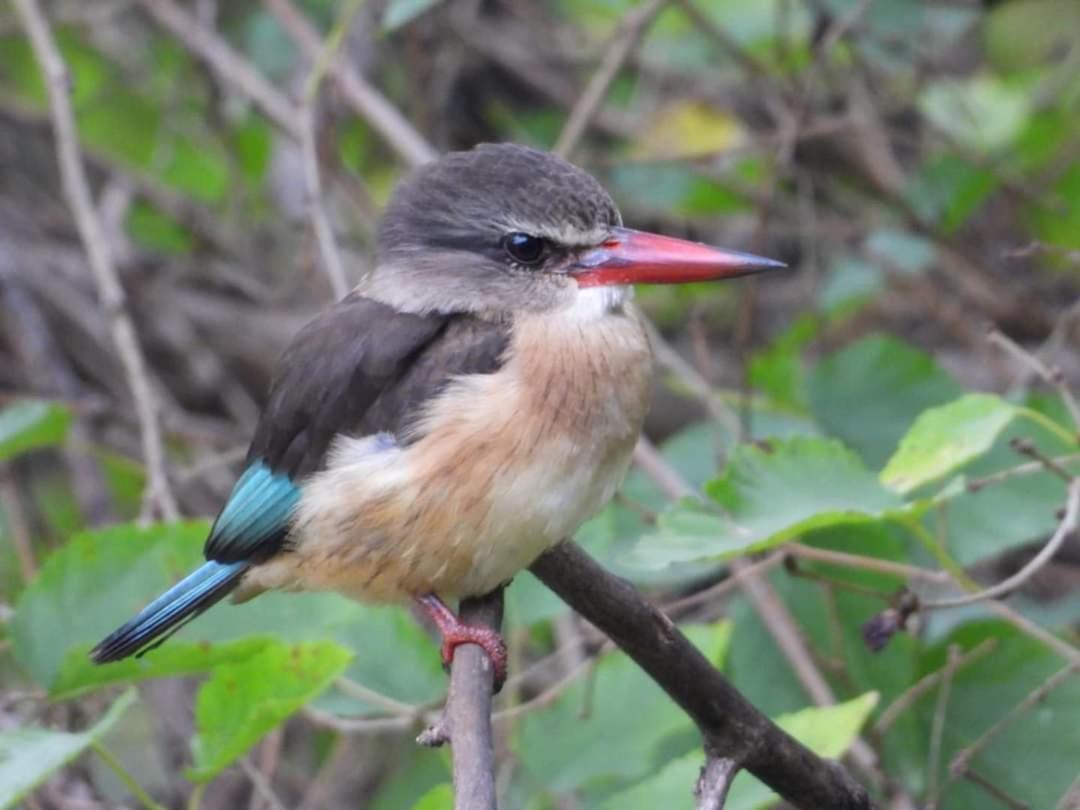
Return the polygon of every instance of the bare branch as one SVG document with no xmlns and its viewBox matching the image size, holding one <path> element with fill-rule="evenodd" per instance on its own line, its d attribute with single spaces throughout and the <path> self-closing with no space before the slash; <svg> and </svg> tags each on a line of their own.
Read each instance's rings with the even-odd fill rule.
<svg viewBox="0 0 1080 810">
<path fill-rule="evenodd" d="M 1007 594 L 1024 584 L 1053 558 L 1064 542 L 1076 530 L 1080 513 L 1080 478 L 1074 478 L 1069 486 L 1065 512 L 1059 525 L 1048 541 L 1032 559 L 1013 575 L 991 587 L 980 591 L 953 598 L 922 602 L 921 607 L 925 609 L 953 608 L 998 598 Z"/>
<path fill-rule="evenodd" d="M 449 693 L 442 719 L 419 736 L 418 741 L 421 745 L 435 746 L 450 742 L 452 751 L 455 810 L 496 810 L 495 762 L 492 727 L 493 681 L 493 666 L 486 652 L 477 645 L 467 644 L 456 648 L 451 669 Z M 465 623 L 482 625 L 498 630 L 502 622 L 503 594 L 501 589 L 482 597 L 464 600 L 460 607 L 460 617 Z"/>
<path fill-rule="evenodd" d="M 371 85 L 345 60 L 339 57 L 330 62 L 328 70 L 336 82 L 344 99 L 398 154 L 407 165 L 414 167 L 435 159 L 438 153 L 412 125 L 378 90 Z M 321 48 L 320 38 L 302 12 L 289 0 L 263 0 L 266 6 L 276 18 L 307 58 L 315 60 Z"/>
<path fill-rule="evenodd" d="M 140 518 L 145 521 L 157 516 L 171 521 L 177 517 L 176 503 L 168 482 L 165 466 L 165 454 L 157 407 L 143 355 L 132 320 L 126 309 L 126 297 L 110 252 L 107 238 L 97 213 L 86 176 L 78 143 L 77 130 L 69 96 L 70 81 L 65 64 L 46 21 L 36 0 L 16 0 L 15 7 L 29 38 L 37 61 L 45 77 L 50 110 L 65 198 L 73 216 L 96 284 L 99 300 L 108 320 L 113 343 L 121 362 L 133 399 L 140 430 L 141 444 L 147 475 Z"/>
<path fill-rule="evenodd" d="M 694 789 L 697 810 L 722 810 L 732 783 L 739 770 L 738 762 L 729 758 L 709 756 L 706 761 Z"/>
<path fill-rule="evenodd" d="M 348 290 L 348 286 L 342 260 L 324 204 L 316 142 L 316 113 L 320 90 L 328 67 L 336 58 L 345 34 L 360 4 L 359 0 L 350 0 L 343 8 L 335 25 L 312 64 L 301 103 L 299 118 L 301 122 L 301 151 L 305 192 L 311 222 L 322 260 L 322 266 L 330 281 L 335 298 L 342 299 Z"/>
<path fill-rule="evenodd" d="M 269 83 L 251 63 L 238 54 L 218 35 L 202 26 L 197 19 L 171 0 L 137 0 L 139 4 L 164 28 L 176 37 L 187 49 L 201 60 L 224 82 L 252 101 L 272 123 L 297 141 L 301 140 L 301 129 L 296 120 L 294 107 L 287 98 Z"/>
<path fill-rule="evenodd" d="M 616 32 L 606 48 L 599 66 L 571 111 L 552 151 L 562 157 L 567 157 L 575 147 L 599 108 L 612 82 L 632 52 L 639 44 L 647 31 L 650 24 L 667 0 L 647 0 L 631 11 L 622 19 Z"/>
<path fill-rule="evenodd" d="M 928 774 L 927 803 L 928 810 L 932 810 L 938 806 L 940 783 L 940 770 L 941 748 L 949 699 L 951 695 L 952 682 L 960 661 L 960 648 L 956 645 L 949 645 L 947 662 L 942 671 L 938 695 L 932 720 L 927 769 Z"/>
<path fill-rule="evenodd" d="M 1053 691 L 1063 684 L 1071 677 L 1080 671 L 1080 664 L 1070 663 L 1052 675 L 1029 694 L 1025 698 L 972 743 L 955 754 L 950 765 L 950 771 L 954 777 L 964 776 L 969 772 L 972 760 L 998 735 L 1044 700 Z"/>
<path fill-rule="evenodd" d="M 1004 350 L 1057 390 L 1071 417 L 1075 428 L 1080 432 L 1080 402 L 1067 384 L 1060 369 L 1047 366 L 1035 355 L 1022 347 L 997 328 L 992 328 L 987 334 L 987 340 L 992 344 Z"/>
<path fill-rule="evenodd" d="M 754 564 L 748 560 L 737 558 L 730 561 L 730 570 L 737 575 L 741 574 L 741 588 L 758 614 L 807 693 L 817 705 L 832 705 L 836 701 L 831 688 L 810 654 L 795 620 L 767 580 L 747 570 Z M 646 438 L 642 436 L 635 450 L 635 462 L 673 500 L 685 497 L 698 497 L 698 494 L 666 460 Z M 876 755 L 861 739 L 853 749 L 853 757 L 868 774 L 876 774 Z"/>
<path fill-rule="evenodd" d="M 571 607 L 605 633 L 632 658 L 687 712 L 702 732 L 707 752 L 742 763 L 744 767 L 797 807 L 809 809 L 827 807 L 837 810 L 865 810 L 873 806 L 867 793 L 838 763 L 821 759 L 781 730 L 744 698 L 663 613 L 646 601 L 631 584 L 611 574 L 571 541 L 565 541 L 540 557 L 529 570 Z"/>
</svg>

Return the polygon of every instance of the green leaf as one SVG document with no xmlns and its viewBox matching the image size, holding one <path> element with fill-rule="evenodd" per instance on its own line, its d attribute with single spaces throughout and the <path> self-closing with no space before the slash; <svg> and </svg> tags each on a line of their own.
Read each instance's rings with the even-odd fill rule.
<svg viewBox="0 0 1080 810">
<path fill-rule="evenodd" d="M 1032 98 L 1029 89 L 1014 82 L 1010 83 L 989 73 L 963 79 L 947 78 L 930 83 L 919 100 L 920 111 L 934 124 L 956 140 L 979 151 L 999 150 L 1007 146 L 1018 136 L 1026 122 L 1032 107 Z"/>
<path fill-rule="evenodd" d="M 807 708 L 775 719 L 778 725 L 821 757 L 838 758 L 850 747 L 878 700 L 878 693 L 870 692 L 852 700 L 832 706 Z M 691 790 L 704 763 L 704 754 L 697 751 L 670 762 L 654 776 L 610 798 L 600 806 L 600 810 L 654 810 L 658 808 L 690 807 L 691 803 Z M 774 805 L 776 799 L 775 794 L 745 771 L 737 776 L 724 805 L 726 810 L 757 810 Z"/>
<path fill-rule="evenodd" d="M 233 662 L 249 658 L 264 649 L 273 640 L 265 637 L 253 637 L 223 644 L 172 642 L 138 657 L 101 665 L 92 662 L 88 654 L 89 648 L 80 647 L 69 650 L 49 695 L 54 699 L 65 699 L 102 687 L 119 683 L 130 683 L 159 677 L 194 674 L 208 671 L 219 664 Z"/>
<path fill-rule="evenodd" d="M 893 338 L 876 336 L 864 339 L 822 359 L 809 374 L 807 384 L 810 407 L 815 417 L 825 430 L 855 450 L 870 467 L 877 469 L 888 459 L 902 436 L 919 414 L 929 407 L 949 401 L 963 393 L 958 384 L 927 355 Z"/>
<path fill-rule="evenodd" d="M 196 735 L 192 743 L 194 767 L 188 771 L 189 778 L 199 782 L 208 781 L 242 755 L 267 732 L 325 689 L 347 666 L 352 654 L 340 645 L 330 642 L 318 642 L 290 646 L 280 643 L 270 643 L 259 653 L 241 660 L 220 665 L 199 691 L 196 703 Z"/>
<path fill-rule="evenodd" d="M 687 746 L 695 744 L 691 721 L 623 652 L 603 655 L 591 679 L 595 686 L 589 686 L 587 677 L 579 679 L 548 708 L 528 714 L 520 721 L 512 744 L 522 766 L 521 778 L 532 795 L 578 790 L 587 794 L 627 784 L 653 771 L 662 760 L 662 744 L 685 737 Z M 718 663 L 726 650 L 730 635 L 729 624 L 688 628 L 688 634 L 710 660 Z M 566 739 L 575 739 L 575 746 L 566 746 Z M 587 700 L 589 712 L 580 711 Z"/>
<path fill-rule="evenodd" d="M 725 510 L 723 515 L 708 511 L 706 507 L 687 500 L 675 505 L 659 517 L 659 533 L 644 538 L 632 552 L 632 563 L 648 568 L 705 558 L 724 558 L 769 548 L 801 533 L 825 526 L 873 521 L 904 506 L 898 497 L 885 489 L 852 452 L 834 440 L 798 437 L 789 440 L 739 446 L 721 477 L 706 485 L 706 492 Z"/>
<path fill-rule="evenodd" d="M 386 7 L 383 15 L 382 26 L 385 31 L 392 31 L 410 22 L 436 5 L 441 0 L 391 0 Z"/>
<path fill-rule="evenodd" d="M 454 806 L 454 795 L 452 785 L 445 783 L 436 786 L 423 795 L 413 806 L 412 810 L 453 810 Z"/>
<path fill-rule="evenodd" d="M 907 493 L 954 471 L 986 452 L 993 444 L 998 436 L 1017 414 L 1016 407 L 991 394 L 968 394 L 948 404 L 925 411 L 902 439 L 898 448 L 881 473 L 881 482 L 896 492 Z"/>
<path fill-rule="evenodd" d="M 78 756 L 107 732 L 135 700 L 135 691 L 129 690 L 121 695 L 92 727 L 83 732 L 73 733 L 41 728 L 24 728 L 0 734 L 0 808 L 6 808 L 16 803 L 55 771 Z"/>
<path fill-rule="evenodd" d="M 79 534 L 47 559 L 38 576 L 18 599 L 10 628 L 15 658 L 44 688 L 53 689 L 71 649 L 86 649 L 135 614 L 153 596 L 173 584 L 202 560 L 201 547 L 209 526 L 203 520 L 141 528 L 122 524 L 99 531 Z"/>
<path fill-rule="evenodd" d="M 61 405 L 41 400 L 24 400 L 3 409 L 0 413 L 0 462 L 32 449 L 55 445 L 64 442 L 70 421 L 70 412 Z"/>
</svg>

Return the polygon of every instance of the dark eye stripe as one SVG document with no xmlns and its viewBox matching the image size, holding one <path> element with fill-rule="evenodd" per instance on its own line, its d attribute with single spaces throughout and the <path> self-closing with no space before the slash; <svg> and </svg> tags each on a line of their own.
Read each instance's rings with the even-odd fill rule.
<svg viewBox="0 0 1080 810">
<path fill-rule="evenodd" d="M 504 249 L 513 260 L 522 264 L 530 265 L 538 262 L 545 256 L 547 245 L 546 241 L 542 238 L 521 232 L 514 232 L 507 235 L 503 241 Z"/>
</svg>

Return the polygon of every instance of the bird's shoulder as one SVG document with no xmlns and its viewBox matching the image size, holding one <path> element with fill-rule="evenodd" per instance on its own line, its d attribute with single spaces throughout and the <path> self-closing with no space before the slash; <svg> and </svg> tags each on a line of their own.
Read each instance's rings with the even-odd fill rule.
<svg viewBox="0 0 1080 810">
<path fill-rule="evenodd" d="M 270 469 L 296 477 L 319 469 L 330 445 L 339 434 L 359 436 L 388 432 L 403 441 L 420 405 L 439 392 L 451 377 L 464 374 L 491 373 L 499 369 L 510 337 L 509 324 L 460 313 L 409 313 L 355 292 L 316 317 L 298 333 L 283 355 L 249 452 L 249 461 L 264 461 Z"/>
</svg>

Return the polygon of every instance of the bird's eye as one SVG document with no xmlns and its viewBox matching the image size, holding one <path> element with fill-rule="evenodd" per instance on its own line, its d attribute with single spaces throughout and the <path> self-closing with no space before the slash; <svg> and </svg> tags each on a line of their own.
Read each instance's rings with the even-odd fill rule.
<svg viewBox="0 0 1080 810">
<path fill-rule="evenodd" d="M 507 253 L 513 260 L 522 264 L 531 265 L 541 260 L 545 254 L 546 244 L 542 238 L 521 232 L 514 232 L 507 235 L 504 239 L 504 247 Z"/>
</svg>

